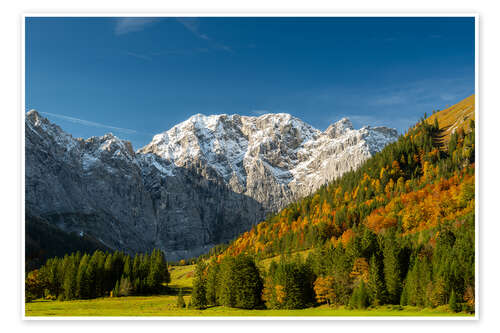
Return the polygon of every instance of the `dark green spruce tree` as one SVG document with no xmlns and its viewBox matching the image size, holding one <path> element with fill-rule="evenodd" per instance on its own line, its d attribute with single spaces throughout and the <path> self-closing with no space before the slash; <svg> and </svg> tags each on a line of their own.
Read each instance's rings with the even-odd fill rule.
<svg viewBox="0 0 500 333">
<path fill-rule="evenodd" d="M 234 283 L 237 287 L 235 293 L 235 302 L 234 307 L 248 309 L 252 309 L 260 307 L 262 304 L 261 296 L 263 287 L 263 282 L 258 269 L 253 258 L 245 255 L 239 255 L 234 259 L 233 273 Z"/>
<path fill-rule="evenodd" d="M 389 303 L 394 304 L 400 304 L 401 282 L 399 259 L 399 247 L 396 240 L 394 232 L 391 232 L 385 240 L 383 251 L 384 261 L 383 259 L 384 267 L 384 277 L 386 286 L 387 294 L 387 299 Z"/>
<path fill-rule="evenodd" d="M 379 259 L 373 255 L 370 260 L 370 265 L 368 285 L 367 287 L 369 292 L 371 301 L 375 305 L 380 305 L 385 303 L 385 293 L 386 295 L 385 287 L 383 279 L 383 272 L 381 268 L 381 264 Z"/>
<path fill-rule="evenodd" d="M 196 266 L 193 282 L 193 287 L 190 305 L 194 308 L 197 309 L 202 309 L 207 306 L 206 289 L 206 280 L 204 276 L 205 265 L 202 260 L 199 260 Z"/>
</svg>

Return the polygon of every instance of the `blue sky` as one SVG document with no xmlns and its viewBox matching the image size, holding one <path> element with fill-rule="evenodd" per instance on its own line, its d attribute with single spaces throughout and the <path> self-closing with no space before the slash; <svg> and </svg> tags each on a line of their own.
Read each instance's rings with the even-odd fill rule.
<svg viewBox="0 0 500 333">
<path fill-rule="evenodd" d="M 26 110 L 34 108 L 75 136 L 85 138 L 110 132 L 133 143 L 135 150 L 148 143 L 153 135 L 161 132 L 197 113 L 255 115 L 283 112 L 289 113 L 322 130 L 331 123 L 345 116 L 349 117 L 357 128 L 363 125 L 385 125 L 403 131 L 418 120 L 422 115 L 455 103 L 474 93 L 474 18 L 250 18 L 129 18 L 40 17 L 26 19 Z"/>
</svg>

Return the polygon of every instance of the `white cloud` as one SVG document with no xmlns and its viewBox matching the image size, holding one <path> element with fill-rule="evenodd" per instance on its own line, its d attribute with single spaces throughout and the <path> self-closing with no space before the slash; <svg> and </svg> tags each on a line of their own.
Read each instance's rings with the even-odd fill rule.
<svg viewBox="0 0 500 333">
<path fill-rule="evenodd" d="M 157 18 L 150 18 L 128 17 L 123 18 L 119 18 L 116 22 L 115 26 L 114 31 L 116 35 L 123 35 L 131 32 L 135 32 L 144 30 L 147 26 L 157 21 Z"/>
<path fill-rule="evenodd" d="M 258 110 L 252 110 L 251 112 L 256 115 L 260 115 L 258 116 L 263 115 L 268 113 L 272 113 L 270 111 L 262 109 Z"/>
<path fill-rule="evenodd" d="M 198 18 L 188 17 L 180 17 L 175 19 L 197 37 L 206 41 L 210 43 L 213 48 L 220 49 L 229 52 L 233 52 L 232 48 L 217 41 L 207 35 L 200 30 L 200 23 Z"/>
<path fill-rule="evenodd" d="M 148 56 L 149 55 L 140 54 L 128 51 L 127 50 L 126 54 L 133 57 L 147 61 L 152 61 L 152 57 Z"/>
<path fill-rule="evenodd" d="M 375 116 L 373 115 L 344 115 L 348 118 L 354 123 L 355 127 L 370 126 L 378 126 L 393 127 L 397 129 L 405 129 L 413 125 L 418 121 L 417 117 L 398 117 L 382 115 Z"/>
</svg>

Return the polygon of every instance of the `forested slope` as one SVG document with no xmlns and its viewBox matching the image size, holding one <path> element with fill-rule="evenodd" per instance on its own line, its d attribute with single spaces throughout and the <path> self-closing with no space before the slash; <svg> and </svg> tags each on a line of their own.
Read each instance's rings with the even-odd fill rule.
<svg viewBox="0 0 500 333">
<path fill-rule="evenodd" d="M 210 291 L 210 297 L 199 304 L 220 304 L 234 306 L 243 302 L 230 303 L 232 293 L 246 285 L 256 286 L 257 282 L 235 279 L 235 267 L 245 262 L 241 257 L 253 256 L 256 261 L 281 254 L 281 260 L 260 273 L 263 287 L 262 300 L 270 308 L 297 308 L 324 302 L 355 307 L 384 304 L 404 304 L 432 307 L 448 304 L 455 311 L 463 309 L 474 311 L 474 281 L 475 133 L 473 117 L 464 117 L 463 112 L 453 112 L 464 108 L 451 108 L 434 114 L 432 121 L 424 118 L 399 139 L 367 161 L 358 169 L 319 189 L 315 194 L 289 206 L 242 235 L 228 245 L 213 252 L 211 265 L 200 268 L 194 284 L 194 294 L 200 288 Z M 305 261 L 286 254 L 305 249 L 313 249 Z M 451 123 L 455 128 L 444 141 Z M 445 125 L 440 125 L 439 120 L 444 118 Z"/>
<path fill-rule="evenodd" d="M 77 251 L 91 253 L 97 250 L 107 251 L 109 248 L 96 239 L 86 234 L 79 235 L 75 233 L 68 233 L 50 224 L 45 220 L 41 218 L 31 216 L 27 216 L 25 220 L 25 267 L 27 272 L 40 267 L 47 259 L 58 256 L 61 257 L 68 253 Z"/>
<path fill-rule="evenodd" d="M 432 120 L 423 118 L 396 141 L 369 159 L 356 170 L 349 172 L 305 198 L 271 216 L 227 245 L 220 245 L 198 259 L 194 275 L 190 306 L 199 309 L 220 305 L 248 309 L 296 309 L 324 304 L 360 308 L 388 304 L 424 307 L 443 307 L 452 311 L 475 312 L 475 127 L 473 117 L 451 111 L 465 108 L 452 108 L 433 114 Z M 149 255 L 127 256 L 121 253 L 110 254 L 96 251 L 92 256 L 77 254 L 49 260 L 40 270 L 32 271 L 27 278 L 27 291 L 37 296 L 45 292 L 64 299 L 100 297 L 113 290 L 113 295 L 158 293 L 170 279 L 163 253 L 156 251 Z M 455 128 L 449 134 L 449 124 Z"/>
<path fill-rule="evenodd" d="M 328 241 L 332 243 L 343 242 L 345 246 L 353 234 L 353 228 L 366 227 L 377 233 L 396 226 L 404 235 L 437 226 L 439 222 L 450 220 L 474 211 L 474 161 L 475 143 L 474 122 L 470 120 L 462 122 L 445 146 L 441 147 L 436 140 L 447 130 L 433 117 L 434 121 L 423 120 L 407 133 L 365 163 L 357 170 L 346 174 L 341 178 L 318 190 L 315 194 L 289 206 L 277 214 L 270 217 L 232 242 L 222 256 L 226 254 L 234 255 L 244 252 L 253 253 L 263 257 L 275 255 L 285 251 L 310 248 Z"/>
</svg>

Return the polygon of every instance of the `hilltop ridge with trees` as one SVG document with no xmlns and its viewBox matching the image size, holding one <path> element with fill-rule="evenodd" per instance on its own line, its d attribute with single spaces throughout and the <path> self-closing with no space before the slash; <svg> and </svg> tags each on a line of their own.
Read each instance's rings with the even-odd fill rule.
<svg viewBox="0 0 500 333">
<path fill-rule="evenodd" d="M 431 123 L 425 116 L 396 142 L 389 145 L 357 169 L 324 186 L 312 195 L 292 204 L 259 224 L 226 246 L 221 246 L 212 253 L 210 264 L 198 276 L 198 282 L 194 286 L 193 297 L 211 281 L 216 281 L 216 289 L 225 283 L 223 275 L 217 274 L 233 257 L 258 262 L 265 258 L 280 256 L 280 260 L 257 274 L 263 279 L 261 296 L 268 308 L 301 308 L 320 303 L 358 308 L 388 304 L 412 305 L 422 307 L 433 307 L 450 304 L 454 311 L 474 311 L 475 301 L 475 218 L 475 121 L 460 114 L 454 122 L 455 130 L 445 137 L 447 129 L 439 124 L 439 115 L 444 114 L 450 122 L 449 109 L 433 114 Z M 223 292 L 219 297 L 211 300 L 204 298 L 199 307 L 223 304 L 219 300 L 227 296 Z M 305 260 L 290 253 L 312 249 Z"/>
</svg>

